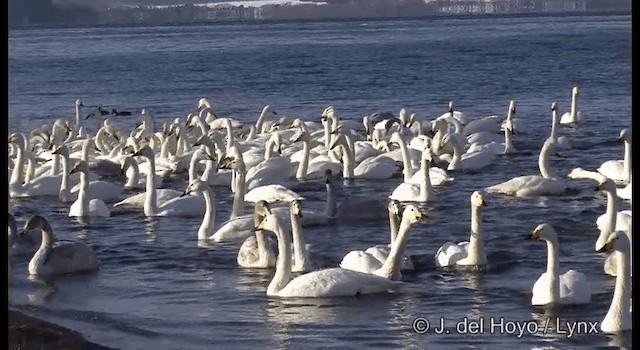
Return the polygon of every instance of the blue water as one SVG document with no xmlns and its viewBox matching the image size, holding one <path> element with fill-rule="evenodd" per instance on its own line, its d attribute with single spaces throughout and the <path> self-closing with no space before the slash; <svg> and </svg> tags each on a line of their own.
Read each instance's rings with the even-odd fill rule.
<svg viewBox="0 0 640 350">
<path fill-rule="evenodd" d="M 58 117 L 73 119 L 75 100 L 135 112 L 133 116 L 111 118 L 122 129 L 132 128 L 142 107 L 152 112 L 157 124 L 186 116 L 203 96 L 209 98 L 218 114 L 252 122 L 267 102 L 281 115 L 319 121 L 323 108 L 333 104 L 341 118 L 358 120 L 373 111 L 399 111 L 402 106 L 428 120 L 443 114 L 450 100 L 471 119 L 490 114 L 505 115 L 509 100 L 517 100 L 517 116 L 527 122 L 529 132 L 513 136 L 518 153 L 500 158 L 478 173 L 452 172 L 453 184 L 435 189 L 435 200 L 426 205 L 428 218 L 411 229 L 407 250 L 429 258 L 419 272 L 403 276 L 404 286 L 398 293 L 354 298 L 280 300 L 266 297 L 266 288 L 274 271 L 242 269 L 235 262 L 240 242 L 203 246 L 196 242 L 200 218 L 145 218 L 141 211 L 113 210 L 112 217 L 84 222 L 68 217 L 68 205 L 51 198 L 11 199 L 20 226 L 31 213 L 48 217 L 58 238 L 85 241 L 98 249 L 102 265 L 96 274 L 66 276 L 47 281 L 27 276 L 28 259 L 12 259 L 8 305 L 76 330 L 95 342 L 120 349 L 284 348 L 512 349 L 516 348 L 597 349 L 608 346 L 632 348 L 630 331 L 620 335 L 580 334 L 569 337 L 560 330 L 526 335 L 501 333 L 489 323 L 499 319 L 544 325 L 545 320 L 600 322 L 605 316 L 613 293 L 614 279 L 603 272 L 604 255 L 593 252 L 598 231 L 594 220 L 605 211 L 605 196 L 589 181 L 574 181 L 569 196 L 520 199 L 488 195 L 485 219 L 489 269 L 478 272 L 446 272 L 435 269 L 431 258 L 444 242 L 468 240 L 470 210 L 469 196 L 473 191 L 520 175 L 537 173 L 537 154 L 550 129 L 550 103 L 557 100 L 561 113 L 569 109 L 572 83 L 580 84 L 579 108 L 585 120 L 575 128 L 560 127 L 560 135 L 568 136 L 575 148 L 563 152 L 566 158 L 552 158 L 553 165 L 561 175 L 578 166 L 594 171 L 605 160 L 623 158 L 623 147 L 616 142 L 620 129 L 631 126 L 631 16 L 573 16 L 555 17 L 481 18 L 162 27 L 13 30 L 9 32 L 9 124 L 11 131 L 29 131 Z M 524 239 L 534 226 L 549 221 L 559 233 L 561 271 L 572 268 L 589 275 L 593 291 L 592 304 L 551 309 L 530 306 L 532 285 L 546 267 L 545 244 Z M 317 246 L 336 264 L 348 251 L 388 242 L 387 220 L 372 221 L 305 228 L 307 242 Z M 338 201 L 355 195 L 384 200 L 401 181 L 401 177 L 383 181 L 358 180 L 339 185 Z M 324 185 L 318 180 L 301 192 L 309 208 L 323 208 Z M 229 216 L 231 197 L 228 187 L 216 187 L 218 224 Z M 486 323 L 482 333 L 459 332 L 456 326 L 465 318 Z M 427 318 L 433 326 L 426 334 L 417 334 L 411 327 L 417 317 Z M 177 174 L 164 187 L 184 190 L 186 174 Z M 434 329 L 443 317 L 449 334 L 437 334 Z M 87 128 L 95 131 L 100 120 L 88 119 Z M 621 210 L 631 207 L 623 200 Z"/>
</svg>

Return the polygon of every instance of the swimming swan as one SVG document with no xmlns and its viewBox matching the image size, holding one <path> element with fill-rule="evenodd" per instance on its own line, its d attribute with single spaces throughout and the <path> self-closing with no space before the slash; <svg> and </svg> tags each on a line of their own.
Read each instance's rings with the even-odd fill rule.
<svg viewBox="0 0 640 350">
<path fill-rule="evenodd" d="M 549 138 L 553 141 L 557 149 L 570 149 L 572 148 L 568 139 L 566 136 L 558 136 L 558 127 L 557 129 L 558 121 L 557 112 L 558 108 L 557 106 L 557 102 L 554 101 L 551 106 L 552 122 L 551 130 Z"/>
<path fill-rule="evenodd" d="M 572 91 L 571 108 L 569 112 L 565 112 L 562 116 L 560 120 L 560 124 L 574 124 L 581 120 L 581 113 L 577 109 L 577 98 L 579 95 L 579 89 L 577 84 L 573 86 Z"/>
<path fill-rule="evenodd" d="M 69 217 L 110 217 L 110 210 L 102 199 L 91 198 L 88 176 L 89 178 L 89 168 L 86 162 L 81 159 L 70 172 L 72 174 L 80 171 L 80 186 L 78 192 L 78 199 L 70 206 Z"/>
<path fill-rule="evenodd" d="M 616 259 L 620 262 L 617 266 L 617 273 L 614 291 L 611 303 L 608 311 L 600 325 L 601 332 L 610 333 L 614 333 L 632 329 L 632 323 L 630 307 L 631 275 L 630 248 L 630 243 L 627 236 L 620 232 L 612 232 L 603 246 L 598 252 L 612 252 L 619 257 Z"/>
<path fill-rule="evenodd" d="M 431 184 L 431 177 L 428 169 L 431 169 L 432 156 L 430 148 L 424 148 L 422 155 L 422 159 L 420 171 L 422 182 L 418 184 L 414 183 L 404 182 L 395 188 L 389 198 L 400 201 L 419 202 L 427 202 L 433 198 L 433 190 Z"/>
<path fill-rule="evenodd" d="M 17 224 L 15 218 L 10 212 L 8 215 L 8 239 L 9 255 L 19 255 L 32 254 L 37 251 L 39 245 L 37 241 L 31 236 L 23 235 L 19 235 L 17 229 Z"/>
<path fill-rule="evenodd" d="M 267 289 L 267 296 L 287 298 L 292 297 L 320 297 L 353 296 L 376 293 L 386 293 L 396 288 L 398 282 L 393 281 L 388 278 L 341 268 L 332 268 L 314 271 L 292 278 L 291 265 L 292 267 L 291 240 L 290 233 L 282 228 L 282 219 L 271 213 L 265 217 L 255 229 L 260 230 L 269 230 L 275 232 L 278 242 L 278 255 L 275 274 Z"/>
<path fill-rule="evenodd" d="M 276 266 L 277 247 L 274 243 L 263 230 L 252 229 L 256 233 L 248 237 L 242 244 L 238 252 L 237 258 L 237 262 L 239 266 L 247 268 L 270 268 Z M 265 201 L 259 201 L 255 203 L 252 219 L 253 224 L 257 226 L 267 215 L 272 214 L 269 204 Z M 286 230 L 290 229 L 287 226 Z"/>
<path fill-rule="evenodd" d="M 42 238 L 40 247 L 30 261 L 28 268 L 29 273 L 33 275 L 46 275 L 61 274 L 97 270 L 99 265 L 97 252 L 89 246 L 81 242 L 67 243 L 63 243 L 53 246 L 54 240 L 53 231 L 48 221 L 42 216 L 36 215 L 29 218 L 26 222 L 20 235 L 24 235 L 26 231 L 40 229 L 42 233 Z"/>
<path fill-rule="evenodd" d="M 351 251 L 344 257 L 340 264 L 341 268 L 382 276 L 391 279 L 397 280 L 401 278 L 401 263 L 404 258 L 404 253 L 406 246 L 410 227 L 425 215 L 413 205 L 407 205 L 403 212 L 397 236 L 393 239 L 390 251 L 383 261 L 378 260 L 373 254 L 361 251 Z"/>
<path fill-rule="evenodd" d="M 553 142 L 548 138 L 544 143 L 539 156 L 538 164 L 541 175 L 528 175 L 516 177 L 504 182 L 484 188 L 488 192 L 520 197 L 533 196 L 558 195 L 564 194 L 566 190 L 566 184 L 555 175 L 549 167 L 549 162 L 548 157 L 554 146 Z"/>
<path fill-rule="evenodd" d="M 531 303 L 533 305 L 564 304 L 583 304 L 590 303 L 591 299 L 591 286 L 585 274 L 573 270 L 569 270 L 560 276 L 559 272 L 558 249 L 557 233 L 550 224 L 544 223 L 537 226 L 525 239 L 536 240 L 540 239 L 546 241 L 548 254 L 547 261 L 547 271 L 541 275 L 534 284 L 532 291 L 533 293 Z"/>
<path fill-rule="evenodd" d="M 632 147 L 632 138 L 631 131 L 625 128 L 620 133 L 618 140 L 618 142 L 624 142 L 624 160 L 608 160 L 601 164 L 597 171 L 607 177 L 612 179 L 617 183 L 626 185 L 631 181 L 632 169 L 631 165 L 632 161 L 631 159 Z"/>
<path fill-rule="evenodd" d="M 484 225 L 482 221 L 482 208 L 487 205 L 483 195 L 480 191 L 474 191 L 471 196 L 471 233 L 469 241 L 464 241 L 457 244 L 450 242 L 445 243 L 437 252 L 435 256 L 435 262 L 437 267 L 445 267 L 457 265 L 466 266 L 481 266 L 486 265 L 487 261 L 486 254 L 484 248 Z"/>
</svg>

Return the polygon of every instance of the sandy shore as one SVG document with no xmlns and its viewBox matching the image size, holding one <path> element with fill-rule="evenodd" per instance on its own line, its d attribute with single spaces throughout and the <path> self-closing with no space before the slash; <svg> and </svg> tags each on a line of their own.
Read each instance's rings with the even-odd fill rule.
<svg viewBox="0 0 640 350">
<path fill-rule="evenodd" d="M 9 328 L 9 334 L 8 349 L 42 349 L 46 350 L 51 349 L 80 349 L 103 350 L 111 350 L 111 348 L 105 347 L 88 341 L 81 336 L 78 332 L 41 320 L 35 318 L 13 310 L 8 310 Z"/>
</svg>

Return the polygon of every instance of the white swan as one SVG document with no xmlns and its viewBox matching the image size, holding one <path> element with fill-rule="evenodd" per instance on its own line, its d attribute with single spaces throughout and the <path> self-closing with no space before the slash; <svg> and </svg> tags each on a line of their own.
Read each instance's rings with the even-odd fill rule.
<svg viewBox="0 0 640 350">
<path fill-rule="evenodd" d="M 153 150 L 147 145 L 136 152 L 133 156 L 142 156 L 146 158 L 149 164 L 150 170 L 147 174 L 144 208 L 144 212 L 145 216 L 174 216 L 199 217 L 205 214 L 206 206 L 204 196 L 186 196 L 182 197 L 178 196 L 170 199 L 161 204 L 158 204 L 158 197 L 155 182 L 155 158 Z"/>
<path fill-rule="evenodd" d="M 275 274 L 267 289 L 267 296 L 288 298 L 293 297 L 320 297 L 353 296 L 376 293 L 386 293 L 395 289 L 398 283 L 389 279 L 390 278 L 339 268 L 332 268 L 310 272 L 292 279 L 291 235 L 288 231 L 283 229 L 282 219 L 271 213 L 263 219 L 256 229 L 273 231 L 276 235 L 278 242 L 278 255 Z"/>
<path fill-rule="evenodd" d="M 471 154 L 475 152 L 480 152 L 489 151 L 495 153 L 496 155 L 501 154 L 511 154 L 516 152 L 515 148 L 512 141 L 512 136 L 515 131 L 515 128 L 511 121 L 506 120 L 503 126 L 504 138 L 504 142 L 500 142 L 494 141 L 489 143 L 483 144 L 474 143 L 470 144 L 468 149 L 467 149 L 466 153 Z"/>
<path fill-rule="evenodd" d="M 278 202 L 290 202 L 294 200 L 304 200 L 305 198 L 288 188 L 282 185 L 276 184 L 271 185 L 266 185 L 257 187 L 253 189 L 246 193 L 244 198 L 246 202 L 256 203 L 261 200 L 265 200 L 269 203 Z"/>
<path fill-rule="evenodd" d="M 531 303 L 533 305 L 564 304 L 586 304 L 591 302 L 591 286 L 587 278 L 583 273 L 573 270 L 569 270 L 560 276 L 559 272 L 558 249 L 557 233 L 549 223 L 544 223 L 537 226 L 526 238 L 532 240 L 543 239 L 547 244 L 547 271 L 540 276 L 534 284 L 532 291 L 533 293 Z"/>
<path fill-rule="evenodd" d="M 110 217 L 110 210 L 102 199 L 91 198 L 88 176 L 89 178 L 89 169 L 87 163 L 81 159 L 70 172 L 72 174 L 80 171 L 80 186 L 78 192 L 78 199 L 70 206 L 69 213 L 69 217 Z"/>
<path fill-rule="evenodd" d="M 270 268 L 275 266 L 276 262 L 276 251 L 277 247 L 273 244 L 274 242 L 268 238 L 267 234 L 262 230 L 253 228 L 255 235 L 249 236 L 242 244 L 238 252 L 237 258 L 237 262 L 239 266 L 247 268 Z M 266 215 L 272 214 L 269 206 L 266 201 L 258 201 L 255 205 L 252 220 L 256 227 L 263 220 Z"/>
<path fill-rule="evenodd" d="M 608 311 L 600 325 L 600 330 L 606 333 L 614 333 L 632 329 L 632 323 L 630 306 L 631 277 L 630 244 L 628 237 L 624 233 L 618 232 L 612 232 L 607 239 L 606 243 L 601 248 L 596 251 L 601 252 L 608 252 L 612 251 L 617 256 L 616 260 L 620 262 L 617 266 L 615 287 L 611 303 Z"/>
<path fill-rule="evenodd" d="M 389 197 L 391 199 L 395 199 L 400 201 L 419 202 L 428 202 L 433 196 L 433 192 L 431 184 L 431 177 L 428 170 L 431 168 L 432 157 L 430 148 L 425 148 L 423 151 L 420 173 L 422 182 L 418 184 L 405 182 L 396 187 Z"/>
<path fill-rule="evenodd" d="M 404 259 L 404 251 L 406 247 L 408 236 L 408 232 L 411 226 L 424 216 L 415 205 L 407 205 L 403 212 L 397 235 L 392 241 L 390 250 L 384 260 L 379 260 L 374 254 L 373 250 L 369 253 L 365 251 L 350 251 L 342 260 L 340 264 L 341 268 L 382 276 L 391 279 L 397 280 L 401 278 L 401 264 Z"/>
<path fill-rule="evenodd" d="M 557 129 L 558 121 L 557 112 L 558 108 L 557 106 L 557 102 L 554 101 L 551 106 L 552 121 L 551 132 L 549 137 L 555 145 L 557 149 L 572 149 L 571 144 L 566 136 L 558 136 L 558 127 Z"/>
<path fill-rule="evenodd" d="M 630 129 L 625 128 L 620 133 L 618 140 L 620 142 L 624 142 L 624 156 L 623 160 L 608 160 L 601 164 L 597 171 L 607 177 L 621 184 L 627 184 L 631 181 L 632 169 L 631 165 L 632 161 L 631 159 L 632 147 L 632 137 Z"/>
<path fill-rule="evenodd" d="M 98 269 L 99 265 L 97 252 L 89 246 L 81 242 L 67 243 L 62 243 L 54 246 L 54 237 L 52 228 L 46 219 L 38 214 L 29 218 L 26 222 L 23 231 L 19 234 L 23 235 L 27 231 L 36 229 L 40 229 L 42 233 L 41 245 L 32 258 L 29 263 L 28 268 L 29 273 L 33 275 L 49 275 L 70 273 L 86 271 L 94 271 Z"/>
<path fill-rule="evenodd" d="M 553 148 L 553 142 L 547 139 L 544 143 L 539 156 L 538 164 L 541 175 L 528 175 L 516 177 L 504 182 L 484 188 L 488 192 L 515 196 L 519 197 L 534 196 L 557 195 L 564 194 L 566 190 L 566 184 L 555 175 L 549 167 L 548 160 L 549 155 Z"/>
<path fill-rule="evenodd" d="M 451 242 L 445 243 L 437 252 L 435 256 L 435 263 L 437 267 L 445 267 L 458 265 L 463 266 L 481 266 L 486 265 L 487 261 L 484 245 L 484 225 L 482 221 L 482 207 L 486 206 L 486 202 L 483 195 L 480 191 L 474 191 L 471 196 L 471 233 L 469 241 L 464 241 L 456 244 Z"/>
<path fill-rule="evenodd" d="M 31 236 L 25 235 L 19 235 L 17 229 L 17 224 L 15 218 L 10 212 L 8 215 L 8 246 L 10 255 L 21 255 L 32 254 L 37 251 L 39 245 L 37 241 Z"/>
<path fill-rule="evenodd" d="M 343 178 L 348 179 L 354 178 L 371 179 L 390 179 L 399 170 L 394 160 L 388 158 L 383 155 L 366 159 L 355 167 L 354 156 L 351 138 L 345 134 L 340 134 L 328 149 L 332 150 L 340 145 L 343 150 L 342 154 L 343 170 Z"/>
<path fill-rule="evenodd" d="M 393 132 L 389 139 L 389 143 L 397 144 L 399 146 L 402 158 L 404 182 L 420 184 L 424 182 L 424 174 L 420 171 L 415 172 L 413 166 L 414 155 L 422 155 L 424 151 L 420 152 L 430 145 L 422 143 L 422 147 L 418 149 L 409 148 L 404 140 L 398 132 Z M 444 169 L 430 166 L 428 170 L 430 183 L 434 186 L 440 186 L 452 182 L 454 178 L 450 177 Z M 413 138 L 412 141 L 418 139 L 420 138 Z"/>
<path fill-rule="evenodd" d="M 462 112 L 455 110 L 454 109 L 454 105 L 453 101 L 450 101 L 448 105 L 448 111 L 440 116 L 435 120 L 441 119 L 445 119 L 449 117 L 452 117 L 456 119 L 459 123 L 463 125 L 467 124 L 466 116 Z"/>
<path fill-rule="evenodd" d="M 581 113 L 577 109 L 577 98 L 579 95 L 579 89 L 577 84 L 573 86 L 572 91 L 571 108 L 569 112 L 565 112 L 562 116 L 560 120 L 560 124 L 574 124 L 581 120 Z"/>
</svg>

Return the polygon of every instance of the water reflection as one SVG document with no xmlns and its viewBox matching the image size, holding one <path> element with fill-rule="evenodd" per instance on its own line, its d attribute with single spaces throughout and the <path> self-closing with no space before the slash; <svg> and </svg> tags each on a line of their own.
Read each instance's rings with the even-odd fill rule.
<svg viewBox="0 0 640 350">
<path fill-rule="evenodd" d="M 144 239 L 143 240 L 144 242 L 151 243 L 155 242 L 157 235 L 158 221 L 153 217 L 145 217 L 145 223 L 144 227 L 146 235 Z"/>
<path fill-rule="evenodd" d="M 27 297 L 30 302 L 36 305 L 43 305 L 47 303 L 56 292 L 57 290 L 51 278 L 45 278 L 35 275 L 30 275 L 26 278 L 33 283 L 32 284 L 37 289 L 27 292 Z"/>
</svg>

